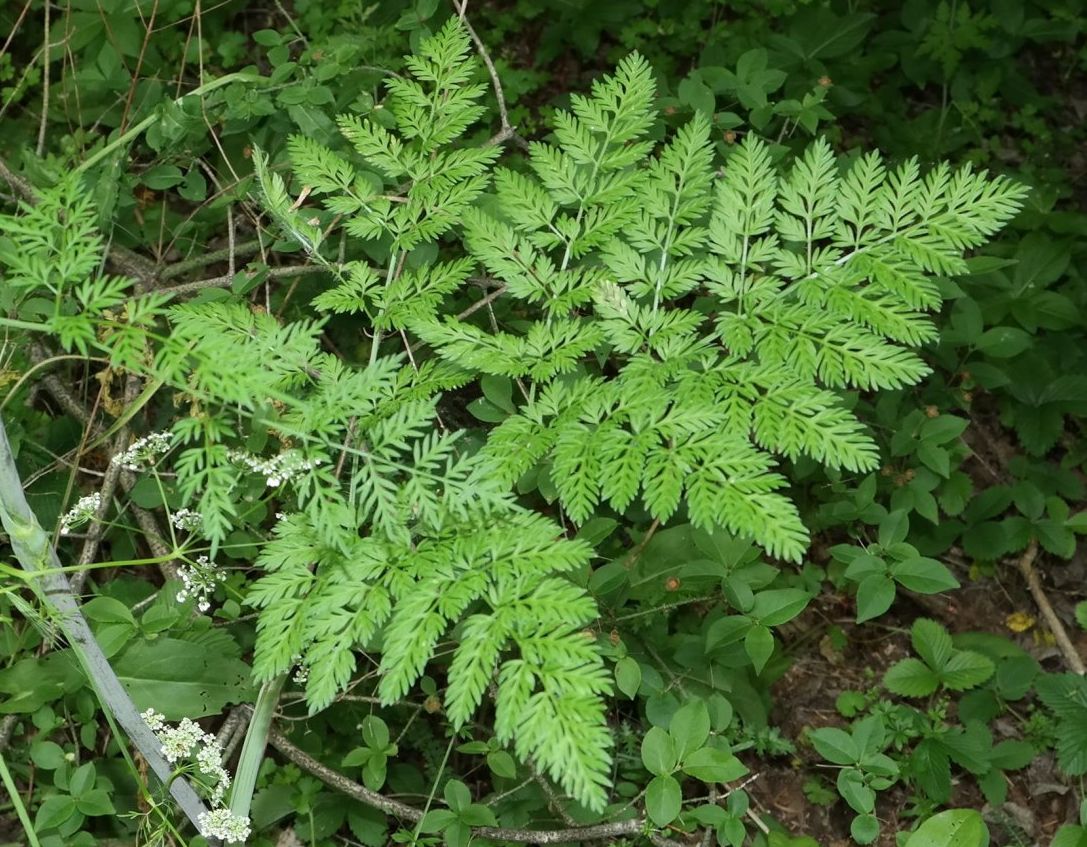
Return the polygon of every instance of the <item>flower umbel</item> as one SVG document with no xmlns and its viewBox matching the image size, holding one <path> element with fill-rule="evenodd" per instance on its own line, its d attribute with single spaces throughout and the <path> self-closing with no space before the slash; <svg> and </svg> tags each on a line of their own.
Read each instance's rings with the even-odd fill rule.
<svg viewBox="0 0 1087 847">
<path fill-rule="evenodd" d="M 68 534 L 74 529 L 94 519 L 101 504 L 101 495 L 98 491 L 79 499 L 73 508 L 68 511 L 62 519 L 60 528 L 61 534 Z"/>
<path fill-rule="evenodd" d="M 214 735 L 204 732 L 192 719 L 184 718 L 175 726 L 168 725 L 164 716 L 153 709 L 148 709 L 140 715 L 149 728 L 154 732 L 162 747 L 163 756 L 172 764 L 187 759 L 194 760 L 201 784 L 207 789 L 210 801 L 217 808 L 201 817 L 199 824 L 203 835 L 241 844 L 248 837 L 250 830 L 248 819 L 232 815 L 229 810 L 221 807 L 224 797 L 232 782 L 230 775 L 223 766 L 223 749 Z"/>
<path fill-rule="evenodd" d="M 184 586 L 182 590 L 177 593 L 176 598 L 177 602 L 184 602 L 190 598 L 196 599 L 197 607 L 202 613 L 208 611 L 211 605 L 210 598 L 218 584 L 223 582 L 225 577 L 215 564 L 210 562 L 207 556 L 198 556 L 196 563 L 192 566 L 182 566 L 178 568 L 178 575 Z"/>
<path fill-rule="evenodd" d="M 115 455 L 111 461 L 127 470 L 134 471 L 142 470 L 154 464 L 160 456 L 164 454 L 170 449 L 172 437 L 169 432 L 155 432 L 141 438 L 128 447 L 123 453 Z"/>
<path fill-rule="evenodd" d="M 319 458 L 306 459 L 298 450 L 289 450 L 267 459 L 233 449 L 229 455 L 231 460 L 245 466 L 250 470 L 265 477 L 267 486 L 276 487 L 305 471 L 310 470 L 321 464 L 323 460 Z"/>
<path fill-rule="evenodd" d="M 199 529 L 202 524 L 202 516 L 197 512 L 188 508 L 181 508 L 172 513 L 170 520 L 173 526 L 178 529 L 186 531 L 194 531 Z"/>
<path fill-rule="evenodd" d="M 208 813 L 201 814 L 198 820 L 198 824 L 204 837 L 217 838 L 229 843 L 243 843 L 250 833 L 249 818 L 235 816 L 229 809 L 220 808 Z"/>
</svg>

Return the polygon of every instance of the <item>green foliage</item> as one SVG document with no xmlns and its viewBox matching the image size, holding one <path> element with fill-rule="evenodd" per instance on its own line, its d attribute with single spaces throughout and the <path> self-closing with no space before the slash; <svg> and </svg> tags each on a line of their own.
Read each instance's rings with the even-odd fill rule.
<svg viewBox="0 0 1087 847">
<path fill-rule="evenodd" d="M 923 697 L 931 694 L 941 687 L 954 691 L 966 690 L 981 684 L 993 675 L 994 667 L 991 661 L 982 654 L 973 651 L 956 649 L 946 629 L 930 619 L 920 618 L 911 626 L 911 639 L 915 652 L 921 657 L 903 659 L 889 669 L 884 678 L 884 684 L 893 693 L 909 697 Z"/>
<path fill-rule="evenodd" d="M 838 546 L 832 551 L 836 558 L 847 565 L 843 575 L 847 580 L 857 583 L 857 623 L 885 614 L 895 600 L 897 586 L 922 594 L 933 594 L 958 588 L 959 584 L 948 568 L 937 560 L 920 555 L 916 548 L 905 542 L 908 531 L 908 518 L 904 512 L 892 512 L 880 523 L 878 542 L 864 549 L 846 545 Z"/>
<path fill-rule="evenodd" d="M 987 847 L 989 843 L 989 831 L 980 814 L 972 809 L 951 809 L 935 815 L 922 823 L 906 840 L 907 847 Z"/>
<path fill-rule="evenodd" d="M 1066 569 L 1085 530 L 1083 218 L 1075 182 L 1084 132 L 1074 124 L 1084 19 L 1075 3 L 847 5 L 824 2 L 516 3 L 473 14 L 475 45 L 448 4 L 413 2 L 198 8 L 182 2 L 52 6 L 36 0 L 0 11 L 0 29 L 16 33 L 0 51 L 0 161 L 36 187 L 37 205 L 18 206 L 0 169 L 0 374 L 4 416 L 32 503 L 46 526 L 99 489 L 105 502 L 57 540 L 65 564 L 98 550 L 82 589 L 95 633 L 138 702 L 217 731 L 226 708 L 254 697 L 253 680 L 285 682 L 277 728 L 325 765 L 428 811 L 420 827 L 401 825 L 269 755 L 252 804 L 253 844 L 271 847 L 282 826 L 309 844 L 468 844 L 476 826 L 550 827 L 637 817 L 672 840 L 787 846 L 798 819 L 769 812 L 765 783 L 743 779 L 783 755 L 808 778 L 832 764 L 836 791 L 806 779 L 808 800 L 851 809 L 828 817 L 827 839 L 872 843 L 891 803 L 921 827 L 898 841 L 984 847 L 985 831 L 968 809 L 938 814 L 965 780 L 996 810 L 1018 791 L 1023 766 L 1051 755 L 1074 777 L 1083 729 L 1075 677 L 1041 673 L 1032 636 L 995 637 L 1018 592 L 1005 560 L 1037 543 L 1042 584 L 1082 600 Z M 70 650 L 52 642 L 28 592 L 16 582 L 0 590 L 0 712 L 17 716 L 7 762 L 44 847 L 165 834 L 167 806 L 130 818 L 143 781 L 123 760 Z M 164 453 L 113 491 L 101 476 L 129 431 L 169 433 Z M 165 557 L 194 569 L 205 554 L 223 570 L 205 600 L 174 601 L 183 585 L 153 571 Z M 785 715 L 826 715 L 831 702 L 807 685 L 813 650 L 848 726 L 810 728 L 814 756 Z M 879 645 L 901 649 L 910 622 L 916 657 L 884 669 L 871 648 L 882 615 Z M 488 48 L 502 91 L 470 53 Z M 1082 827 L 1064 826 L 1057 847 L 1082 842 Z M 171 522 L 187 508 L 200 512 L 191 528 Z M 857 627 L 842 618 L 855 595 Z"/>
<path fill-rule="evenodd" d="M 1055 729 L 1058 758 L 1061 769 L 1070 775 L 1076 776 L 1087 773 L 1087 745 L 1084 730 L 1087 725 L 1087 684 L 1082 677 L 1072 674 L 1053 674 L 1042 676 L 1037 683 L 1038 696 L 1052 712 L 1057 720 Z"/>
<path fill-rule="evenodd" d="M 840 768 L 836 783 L 839 794 L 856 814 L 851 825 L 852 838 L 859 844 L 869 844 L 879 835 L 879 825 L 874 813 L 877 792 L 892 787 L 899 775 L 898 765 L 882 752 L 888 741 L 883 723 L 877 717 L 870 717 L 856 723 L 851 732 L 829 727 L 812 731 L 809 735 L 812 745 L 823 758 Z"/>
<path fill-rule="evenodd" d="M 491 433 L 485 453 L 495 476 L 513 482 L 546 461 L 563 506 L 573 521 L 584 522 L 604 502 L 622 513 L 642 491 L 645 508 L 656 520 L 669 520 L 682 506 L 696 526 L 749 534 L 774 555 L 798 560 L 808 536 L 792 503 L 779 493 L 786 479 L 774 469 L 774 453 L 856 471 L 875 467 L 874 443 L 831 389 L 900 387 L 920 380 L 927 368 L 907 347 L 934 337 L 924 314 L 941 301 L 926 273 L 962 271 L 961 250 L 979 245 L 1015 212 L 1024 190 L 1005 180 L 943 166 L 922 178 L 915 162 L 888 173 L 874 154 L 859 161 L 840 179 L 828 145 L 816 142 L 780 180 L 763 145 L 750 135 L 714 182 L 707 124 L 697 116 L 666 145 L 648 170 L 636 166 L 651 147 L 642 137 L 649 127 L 649 67 L 636 56 L 556 119 L 556 143 L 533 146 L 530 175 L 498 170 L 492 211 L 473 212 L 465 223 L 466 247 L 485 270 L 506 281 L 509 295 L 539 307 L 540 316 L 518 332 L 489 332 L 453 319 L 414 322 L 411 327 L 449 361 L 471 371 L 532 381 L 523 405 Z M 614 376 L 576 366 L 591 350 L 609 349 Z M 702 285 L 712 294 L 690 309 L 675 302 Z"/>
</svg>

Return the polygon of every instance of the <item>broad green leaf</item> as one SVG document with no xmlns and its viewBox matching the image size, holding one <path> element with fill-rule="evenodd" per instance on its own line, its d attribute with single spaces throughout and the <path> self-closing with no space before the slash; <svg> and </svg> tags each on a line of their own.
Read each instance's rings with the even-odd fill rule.
<svg viewBox="0 0 1087 847">
<path fill-rule="evenodd" d="M 909 531 L 909 519 L 908 512 L 904 510 L 898 510 L 890 513 L 880 522 L 878 534 L 878 543 L 882 548 L 905 540 Z"/>
<path fill-rule="evenodd" d="M 865 784 L 863 774 L 856 768 L 851 767 L 840 770 L 836 782 L 839 793 L 853 810 L 861 814 L 869 814 L 874 811 L 876 795 L 874 790 Z"/>
<path fill-rule="evenodd" d="M 887 565 L 883 558 L 862 552 L 858 555 L 853 556 L 844 573 L 844 577 L 858 582 L 865 578 L 874 574 L 884 574 L 887 570 Z"/>
<path fill-rule="evenodd" d="M 703 700 L 697 699 L 683 705 L 673 716 L 668 730 L 673 739 L 676 757 L 679 762 L 685 761 L 686 757 L 703 746 L 708 738 L 710 730 L 710 719 L 707 707 Z"/>
<path fill-rule="evenodd" d="M 658 775 L 651 780 L 646 788 L 645 801 L 646 812 L 651 820 L 658 826 L 664 826 L 672 822 L 679 814 L 682 804 L 682 796 L 679 782 L 670 775 Z"/>
<path fill-rule="evenodd" d="M 641 751 L 643 764 L 650 773 L 657 775 L 669 774 L 676 768 L 677 758 L 674 740 L 670 734 L 659 727 L 651 727 L 642 740 Z"/>
<path fill-rule="evenodd" d="M 115 814 L 115 809 L 112 803 L 109 792 L 105 789 L 100 788 L 90 790 L 83 793 L 76 798 L 76 807 L 79 812 L 90 817 Z"/>
<path fill-rule="evenodd" d="M 885 687 L 893 693 L 908 697 L 922 697 L 927 696 L 936 691 L 940 681 L 938 676 L 923 662 L 914 658 L 908 658 L 898 662 L 887 671 L 883 680 Z"/>
<path fill-rule="evenodd" d="M 369 747 L 382 752 L 389 743 L 390 735 L 387 725 L 382 719 L 374 715 L 367 715 L 362 721 L 361 730 L 364 743 Z"/>
<path fill-rule="evenodd" d="M 999 326 L 986 331 L 978 338 L 975 347 L 987 355 L 994 358 L 1009 358 L 1017 355 L 1028 349 L 1033 341 L 1032 336 L 1024 330 L 1017 327 Z"/>
<path fill-rule="evenodd" d="M 857 622 L 860 623 L 882 615 L 889 609 L 894 600 L 896 592 L 894 580 L 883 574 L 873 574 L 861 580 L 857 588 L 856 602 L 857 606 Z"/>
<path fill-rule="evenodd" d="M 706 783 L 726 783 L 737 779 L 748 773 L 746 766 L 735 756 L 729 752 L 712 747 L 704 747 L 695 751 L 683 761 L 682 768 L 684 772 Z"/>
<path fill-rule="evenodd" d="M 962 434 L 970 423 L 967 419 L 949 415 L 938 415 L 937 417 L 925 420 L 922 424 L 919 433 L 920 439 L 938 444 L 943 444 L 956 438 Z"/>
<path fill-rule="evenodd" d="M 449 808 L 455 812 L 460 812 L 468 808 L 472 803 L 471 793 L 467 786 L 462 782 L 456 779 L 452 779 L 447 782 L 443 793 Z"/>
<path fill-rule="evenodd" d="M 39 806 L 35 819 L 34 827 L 37 832 L 41 833 L 49 829 L 58 827 L 67 821 L 71 816 L 77 812 L 75 799 L 68 794 L 48 796 Z"/>
<path fill-rule="evenodd" d="M 810 600 L 810 594 L 798 589 L 782 589 L 761 592 L 756 595 L 754 605 L 748 614 L 752 618 L 761 624 L 768 627 L 778 626 L 791 620 L 801 613 Z"/>
<path fill-rule="evenodd" d="M 420 824 L 421 831 L 426 832 L 440 832 L 457 822 L 458 817 L 455 812 L 445 809 L 431 809 L 422 820 Z"/>
<path fill-rule="evenodd" d="M 880 828 L 878 819 L 873 814 L 863 814 L 855 816 L 851 823 L 850 830 L 853 839 L 859 844 L 865 845 L 873 842 L 878 837 Z"/>
<path fill-rule="evenodd" d="M 512 756 L 506 750 L 495 750 L 487 754 L 486 759 L 489 767 L 493 773 L 500 777 L 511 779 L 516 778 L 517 772 L 516 764 Z"/>
<path fill-rule="evenodd" d="M 1080 825 L 1065 824 L 1058 829 L 1051 842 L 1049 847 L 1087 847 L 1087 827 Z"/>
<path fill-rule="evenodd" d="M 167 720 L 176 721 L 184 717 L 196 718 L 221 712 L 225 705 L 244 701 L 254 697 L 250 668 L 243 661 L 213 652 L 198 643 L 167 637 L 148 641 L 136 641 L 114 660 L 115 671 L 140 711 L 152 707 L 164 714 Z"/>
<path fill-rule="evenodd" d="M 989 833 L 980 813 L 972 809 L 953 809 L 939 813 L 928 819 L 910 835 L 904 847 L 987 847 L 989 840 Z"/>
<path fill-rule="evenodd" d="M 774 641 L 772 633 L 768 626 L 751 626 L 746 634 L 744 640 L 745 649 L 752 663 L 757 674 L 761 672 L 774 650 Z"/>
<path fill-rule="evenodd" d="M 937 560 L 925 557 L 917 556 L 894 563 L 890 569 L 892 575 L 897 582 L 909 590 L 924 594 L 933 594 L 958 588 L 959 584 L 948 568 Z"/>
<path fill-rule="evenodd" d="M 851 765 L 859 760 L 863 752 L 859 747 L 851 734 L 841 729 L 833 727 L 825 727 L 809 732 L 809 737 L 816 751 L 826 760 L 838 765 Z"/>
<path fill-rule="evenodd" d="M 56 770 L 65 760 L 63 748 L 54 742 L 46 740 L 35 740 L 30 747 L 30 758 L 37 767 L 44 770 Z"/>
<path fill-rule="evenodd" d="M 460 817 L 460 821 L 464 824 L 473 827 L 487 826 L 492 827 L 497 826 L 497 821 L 493 811 L 489 808 L 481 804 L 472 804 L 461 812 Z"/>
<path fill-rule="evenodd" d="M 620 659 L 615 666 L 614 673 L 617 689 L 628 698 L 633 699 L 641 684 L 642 674 L 640 666 L 637 661 L 629 656 Z"/>
</svg>

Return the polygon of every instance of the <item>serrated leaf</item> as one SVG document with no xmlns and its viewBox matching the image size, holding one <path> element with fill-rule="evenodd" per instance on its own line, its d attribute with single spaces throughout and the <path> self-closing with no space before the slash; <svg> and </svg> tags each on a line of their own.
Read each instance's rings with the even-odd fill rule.
<svg viewBox="0 0 1087 847">
<path fill-rule="evenodd" d="M 907 658 L 898 662 L 890 668 L 884 676 L 883 682 L 886 688 L 892 692 L 901 696 L 912 697 L 925 697 L 936 691 L 940 681 L 939 677 L 922 661 L 912 658 Z"/>
<path fill-rule="evenodd" d="M 938 672 L 943 668 L 951 657 L 953 652 L 953 644 L 950 636 L 945 627 L 934 621 L 926 618 L 919 618 L 911 628 L 911 641 L 914 649 L 932 670 Z"/>
<path fill-rule="evenodd" d="M 985 682 L 993 675 L 995 668 L 991 660 L 981 654 L 970 651 L 956 650 L 939 674 L 943 685 L 952 690 L 959 691 L 975 687 Z"/>
</svg>

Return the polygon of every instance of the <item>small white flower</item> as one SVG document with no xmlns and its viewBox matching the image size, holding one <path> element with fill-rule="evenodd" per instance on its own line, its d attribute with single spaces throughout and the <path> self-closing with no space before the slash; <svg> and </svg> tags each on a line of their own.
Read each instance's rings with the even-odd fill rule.
<svg viewBox="0 0 1087 847">
<path fill-rule="evenodd" d="M 177 573 L 183 584 L 183 588 L 177 593 L 176 598 L 178 602 L 184 602 L 191 597 L 195 600 L 199 611 L 206 612 L 211 608 L 210 596 L 214 593 L 216 586 L 224 581 L 225 577 L 219 568 L 209 560 L 207 556 L 202 555 L 198 557 L 194 566 L 180 566 Z"/>
<path fill-rule="evenodd" d="M 68 534 L 74 529 L 94 519 L 101 504 L 101 495 L 98 491 L 89 495 L 80 498 L 72 509 L 67 512 L 62 519 L 60 530 L 62 534 Z"/>
<path fill-rule="evenodd" d="M 309 670 L 306 666 L 299 664 L 294 671 L 292 678 L 296 684 L 303 685 L 308 682 Z"/>
<path fill-rule="evenodd" d="M 200 781 L 209 792 L 209 798 L 213 806 L 219 806 L 232 782 L 230 775 L 223 766 L 223 749 L 214 735 L 205 732 L 192 720 L 186 718 L 174 727 L 167 724 L 163 715 L 150 708 L 140 715 L 160 742 L 164 758 L 172 764 L 184 759 L 195 759 L 196 768 L 204 779 Z M 223 817 L 223 813 L 230 814 L 224 809 L 215 809 L 209 818 L 208 827 L 215 828 L 215 832 L 205 831 L 206 835 L 240 843 L 249 835 L 248 819 Z M 206 829 L 205 822 L 200 822 L 202 830 Z"/>
<path fill-rule="evenodd" d="M 173 763 L 190 756 L 195 748 L 205 740 L 205 734 L 198 724 L 185 717 L 176 727 L 167 727 L 157 733 L 162 746 L 164 756 L 168 762 Z"/>
<path fill-rule="evenodd" d="M 162 730 L 165 724 L 165 718 L 163 714 L 156 712 L 153 708 L 149 708 L 140 714 L 145 723 L 153 732 L 157 733 Z"/>
<path fill-rule="evenodd" d="M 256 456 L 242 451 L 233 450 L 228 454 L 231 460 L 246 467 L 253 472 L 265 477 L 267 486 L 276 487 L 305 471 L 313 469 L 324 462 L 319 458 L 306 459 L 298 450 L 289 450 L 268 459 Z"/>
<path fill-rule="evenodd" d="M 222 765 L 223 751 L 217 740 L 212 735 L 206 735 L 203 747 L 197 751 L 196 756 L 197 767 L 201 774 L 208 777 L 213 786 L 211 798 L 213 804 L 218 804 L 223 798 L 231 783 L 231 777 Z"/>
<path fill-rule="evenodd" d="M 172 437 L 169 432 L 163 431 L 148 434 L 132 444 L 122 453 L 115 455 L 111 462 L 131 471 L 139 471 L 154 464 L 160 456 L 166 453 L 171 447 Z"/>
<path fill-rule="evenodd" d="M 178 529 L 186 531 L 194 531 L 199 529 L 202 524 L 202 516 L 197 512 L 188 508 L 180 508 L 171 515 L 170 520 L 173 526 Z"/>
<path fill-rule="evenodd" d="M 243 843 L 248 837 L 250 833 L 250 823 L 248 818 L 235 816 L 229 809 L 221 808 L 199 815 L 198 824 L 203 835 L 208 838 L 217 838 L 229 843 Z"/>
</svg>

